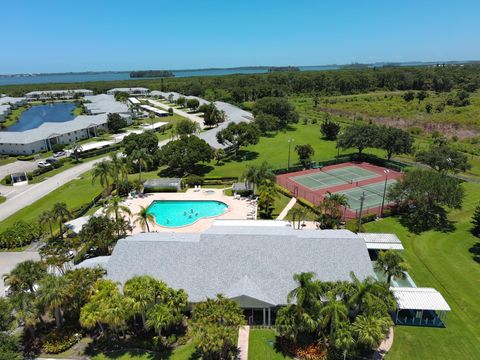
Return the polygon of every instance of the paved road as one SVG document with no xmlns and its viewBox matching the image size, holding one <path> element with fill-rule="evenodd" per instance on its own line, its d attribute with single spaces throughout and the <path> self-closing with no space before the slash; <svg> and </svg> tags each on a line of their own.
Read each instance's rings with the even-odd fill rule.
<svg viewBox="0 0 480 360">
<path fill-rule="evenodd" d="M 25 186 L 26 187 L 16 187 L 14 195 L 7 198 L 7 201 L 0 206 L 0 222 L 19 210 L 31 204 L 66 183 L 78 177 L 83 173 L 91 169 L 95 163 L 96 163 L 104 159 L 102 158 L 83 163 L 62 172 L 37 184 Z"/>
<path fill-rule="evenodd" d="M 3 275 L 8 273 L 19 263 L 28 260 L 39 260 L 40 258 L 38 252 L 32 251 L 26 251 L 22 252 L 0 252 L 0 296 L 5 296 L 5 289 L 3 279 Z"/>
<path fill-rule="evenodd" d="M 198 123 L 201 128 L 204 128 L 203 118 L 197 115 L 188 113 L 188 112 L 179 109 L 173 108 L 172 108 L 174 112 L 181 116 L 182 116 L 189 119 L 194 122 Z M 151 104 L 157 107 L 161 108 L 165 110 L 168 110 L 171 106 L 162 103 L 162 102 L 150 99 L 146 100 Z"/>
</svg>

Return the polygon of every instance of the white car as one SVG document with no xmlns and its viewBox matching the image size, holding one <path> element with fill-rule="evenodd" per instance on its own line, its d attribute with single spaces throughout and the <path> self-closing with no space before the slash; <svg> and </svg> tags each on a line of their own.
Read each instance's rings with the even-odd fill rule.
<svg viewBox="0 0 480 360">
<path fill-rule="evenodd" d="M 43 168 L 51 166 L 51 164 L 45 161 L 41 161 L 37 164 L 39 168 Z"/>
</svg>

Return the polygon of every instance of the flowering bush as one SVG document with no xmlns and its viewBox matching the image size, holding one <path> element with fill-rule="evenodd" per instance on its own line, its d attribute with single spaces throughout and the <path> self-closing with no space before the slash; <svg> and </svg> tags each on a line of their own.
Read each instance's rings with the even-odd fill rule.
<svg viewBox="0 0 480 360">
<path fill-rule="evenodd" d="M 49 333 L 45 338 L 43 344 L 43 352 L 50 354 L 57 354 L 66 351 L 74 345 L 81 339 L 82 335 L 76 332 L 60 330 L 56 330 Z"/>
</svg>

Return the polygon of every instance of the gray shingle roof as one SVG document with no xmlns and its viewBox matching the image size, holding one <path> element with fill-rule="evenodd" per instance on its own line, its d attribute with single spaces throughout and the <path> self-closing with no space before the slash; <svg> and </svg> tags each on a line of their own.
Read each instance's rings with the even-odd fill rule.
<svg viewBox="0 0 480 360">
<path fill-rule="evenodd" d="M 146 233 L 128 237 L 119 241 L 106 265 L 108 278 L 123 283 L 133 276 L 145 274 L 161 279 L 174 288 L 182 288 L 187 291 L 190 301 L 197 302 L 220 293 L 236 296 L 243 292 L 245 296 L 252 297 L 259 296 L 259 300 L 272 304 L 285 304 L 287 293 L 296 286 L 291 276 L 296 273 L 311 271 L 316 272 L 318 279 L 326 281 L 349 280 L 351 270 L 361 279 L 374 274 L 365 244 L 362 238 L 348 231 L 294 230 L 288 227 L 256 227 L 240 226 L 236 227 L 214 226 L 204 233 Z"/>
<path fill-rule="evenodd" d="M 102 94 L 96 95 L 86 96 L 83 98 L 87 101 L 91 101 L 88 103 L 84 103 L 84 107 L 93 114 L 106 113 L 129 113 L 129 108 L 126 104 L 116 101 L 114 95 Z"/>
</svg>

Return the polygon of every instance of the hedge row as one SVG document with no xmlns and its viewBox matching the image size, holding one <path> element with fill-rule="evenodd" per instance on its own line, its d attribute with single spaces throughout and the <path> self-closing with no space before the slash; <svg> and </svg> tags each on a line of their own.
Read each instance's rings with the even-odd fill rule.
<svg viewBox="0 0 480 360">
<path fill-rule="evenodd" d="M 22 220 L 20 220 L 4 231 L 0 235 L 0 249 L 12 249 L 22 247 L 28 245 L 34 241 L 39 239 L 42 232 L 39 225 L 35 223 L 29 224 Z"/>
</svg>

